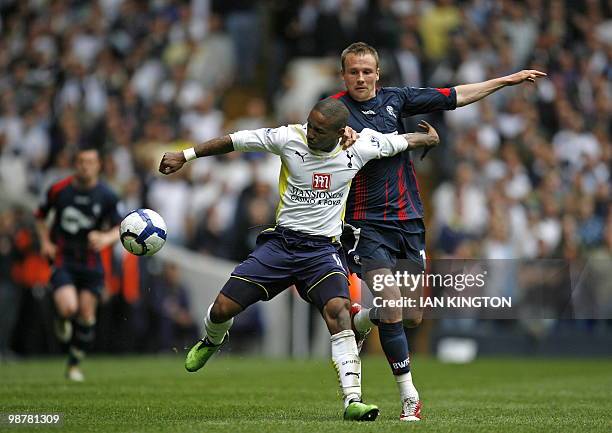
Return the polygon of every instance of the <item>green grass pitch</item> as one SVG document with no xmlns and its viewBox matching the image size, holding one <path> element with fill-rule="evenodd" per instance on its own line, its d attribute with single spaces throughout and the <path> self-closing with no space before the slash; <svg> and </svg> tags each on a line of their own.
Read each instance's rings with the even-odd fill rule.
<svg viewBox="0 0 612 433">
<path fill-rule="evenodd" d="M 0 426 L 0 431 L 117 432 L 392 432 L 404 431 L 425 432 L 612 432 L 612 360 L 483 359 L 468 365 L 447 365 L 428 358 L 416 357 L 412 363 L 416 383 L 421 393 L 424 420 L 417 424 L 400 423 L 397 419 L 400 411 L 394 382 L 383 357 L 365 357 L 363 364 L 365 400 L 379 405 L 381 414 L 375 423 L 354 423 L 341 421 L 341 407 L 335 375 L 329 361 L 294 361 L 220 356 L 215 358 L 199 373 L 186 373 L 180 357 L 134 357 L 92 358 L 83 363 L 87 381 L 81 384 L 67 383 L 63 377 L 63 359 L 29 361 L 0 365 L 0 413 L 38 413 L 61 412 L 64 416 L 64 426 L 37 428 Z"/>
</svg>

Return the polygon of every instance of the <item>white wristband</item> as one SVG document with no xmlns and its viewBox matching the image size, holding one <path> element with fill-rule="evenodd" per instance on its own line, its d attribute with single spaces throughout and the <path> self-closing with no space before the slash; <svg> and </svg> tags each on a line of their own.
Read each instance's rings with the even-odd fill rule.
<svg viewBox="0 0 612 433">
<path fill-rule="evenodd" d="M 195 151 L 193 147 L 192 148 L 186 149 L 183 150 L 184 158 L 185 156 L 186 161 L 190 161 L 197 158 L 196 152 Z"/>
</svg>

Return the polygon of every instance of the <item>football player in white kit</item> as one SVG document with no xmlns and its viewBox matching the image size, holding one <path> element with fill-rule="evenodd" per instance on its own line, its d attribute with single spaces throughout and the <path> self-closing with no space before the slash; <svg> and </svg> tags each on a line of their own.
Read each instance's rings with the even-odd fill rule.
<svg viewBox="0 0 612 433">
<path fill-rule="evenodd" d="M 280 156 L 282 162 L 279 179 L 279 201 L 274 228 L 266 230 L 259 235 L 256 248 L 246 260 L 237 266 L 209 309 L 204 321 L 205 336 L 193 346 L 186 358 L 185 366 L 188 371 L 198 371 L 227 340 L 233 317 L 255 302 L 269 300 L 294 284 L 301 297 L 319 309 L 331 334 L 332 361 L 337 371 L 344 398 L 344 419 L 372 422 L 379 413 L 377 406 L 361 402 L 361 363 L 351 325 L 347 267 L 339 241 L 342 230 L 344 208 L 353 176 L 370 160 L 394 155 L 402 151 L 436 146 L 439 141 L 436 131 L 424 121 L 421 125 L 427 133 L 383 134 L 365 129 L 351 148 L 344 151 L 340 143 L 349 114 L 347 108 L 338 100 L 328 98 L 317 103 L 310 112 L 307 124 L 238 132 L 211 140 L 180 152 L 165 152 L 159 167 L 160 172 L 167 175 L 178 171 L 185 162 L 196 158 L 236 151 L 266 151 Z"/>
</svg>

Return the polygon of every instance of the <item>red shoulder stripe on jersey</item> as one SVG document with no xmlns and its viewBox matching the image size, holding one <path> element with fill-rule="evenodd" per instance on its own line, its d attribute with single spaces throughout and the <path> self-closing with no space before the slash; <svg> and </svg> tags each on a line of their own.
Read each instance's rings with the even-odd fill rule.
<svg viewBox="0 0 612 433">
<path fill-rule="evenodd" d="M 451 89 L 449 88 L 436 88 L 437 91 L 447 97 L 449 97 L 451 92 Z"/>
<path fill-rule="evenodd" d="M 67 187 L 72 182 L 73 178 L 73 176 L 69 176 L 69 177 L 59 181 L 52 185 L 49 192 L 49 198 L 50 200 L 54 200 L 56 198 L 60 191 Z"/>
<path fill-rule="evenodd" d="M 49 189 L 47 195 L 47 202 L 45 205 L 46 207 L 50 207 L 57 197 L 60 191 L 67 187 L 72 181 L 73 177 L 74 176 L 70 176 L 57 182 L 52 185 Z M 45 211 L 40 207 L 34 211 L 35 218 L 41 219 L 45 217 Z"/>
<path fill-rule="evenodd" d="M 347 94 L 347 91 L 341 91 L 329 97 L 331 98 L 338 99 Z"/>
</svg>

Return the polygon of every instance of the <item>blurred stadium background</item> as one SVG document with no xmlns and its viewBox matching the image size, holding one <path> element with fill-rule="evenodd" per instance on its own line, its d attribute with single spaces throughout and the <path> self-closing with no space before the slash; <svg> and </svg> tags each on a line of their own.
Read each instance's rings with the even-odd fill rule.
<svg viewBox="0 0 612 433">
<path fill-rule="evenodd" d="M 612 2 L 601 0 L 450 1 L 388 0 L 171 1 L 106 0 L 92 1 L 0 0 L 0 355 L 3 359 L 61 353 L 53 336 L 48 264 L 39 256 L 31 212 L 48 185 L 71 172 L 71 157 L 81 142 L 93 143 L 104 152 L 103 175 L 122 197 L 124 211 L 145 206 L 157 210 L 169 226 L 169 243 L 155 258 L 137 259 L 117 247 L 106 252 L 107 285 L 99 315 L 95 353 L 179 353 L 198 336 L 203 313 L 236 262 L 247 256 L 260 229 L 273 222 L 279 162 L 261 154 L 234 154 L 197 161 L 179 175 L 165 178 L 155 173 L 161 154 L 236 130 L 303 122 L 314 101 L 343 89 L 338 75 L 340 50 L 359 39 L 373 44 L 381 53 L 381 84 L 442 87 L 494 78 L 529 66 L 550 75 L 536 84 L 504 89 L 481 102 L 453 111 L 425 116 L 441 133 L 442 145 L 416 166 L 427 213 L 429 257 L 508 259 L 561 258 L 584 263 L 595 257 L 600 265 L 591 270 L 600 276 L 590 306 L 602 320 L 481 321 L 478 317 L 457 321 L 427 321 L 410 336 L 413 351 L 434 354 L 446 337 L 461 337 L 463 342 L 450 348 L 487 354 L 612 355 L 612 211 L 611 200 Z M 330 341 L 318 314 L 289 291 L 273 302 L 253 307 L 239 317 L 232 331 L 232 350 L 269 356 L 325 356 Z M 516 296 L 523 286 L 510 281 L 504 290 Z M 377 352 L 378 338 L 370 338 L 366 351 Z M 407 123 L 412 130 L 420 118 L 409 118 Z"/>
</svg>

